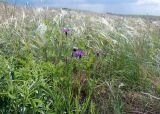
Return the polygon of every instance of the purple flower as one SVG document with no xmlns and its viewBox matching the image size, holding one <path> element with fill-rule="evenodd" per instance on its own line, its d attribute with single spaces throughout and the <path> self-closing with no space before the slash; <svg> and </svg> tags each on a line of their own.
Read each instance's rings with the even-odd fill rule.
<svg viewBox="0 0 160 114">
<path fill-rule="evenodd" d="M 69 28 L 63 28 L 63 30 L 62 30 L 66 35 L 67 37 L 67 33 L 71 31 L 70 30 Z"/>
<path fill-rule="evenodd" d="M 73 57 L 80 58 L 86 54 L 82 51 L 82 50 L 74 48 L 71 54 L 71 59 Z"/>
<path fill-rule="evenodd" d="M 63 28 L 63 32 L 70 32 L 70 29 L 68 28 Z"/>
<path fill-rule="evenodd" d="M 80 57 L 84 56 L 84 52 L 82 50 L 78 50 L 75 52 L 76 58 L 82 58 Z"/>
</svg>

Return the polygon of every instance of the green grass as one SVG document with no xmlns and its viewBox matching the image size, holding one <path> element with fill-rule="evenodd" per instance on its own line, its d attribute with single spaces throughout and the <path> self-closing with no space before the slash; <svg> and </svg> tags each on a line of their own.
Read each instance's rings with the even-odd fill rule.
<svg viewBox="0 0 160 114">
<path fill-rule="evenodd" d="M 155 113 L 160 113 L 159 106 L 159 100 L 153 99 L 140 93 L 144 92 L 152 94 L 153 96 L 160 97 L 159 92 L 159 85 L 157 85 L 160 73 L 159 45 L 159 29 L 154 26 L 146 19 L 143 20 L 149 28 L 142 32 L 140 30 L 140 35 L 133 38 L 129 35 L 126 40 L 121 34 L 125 34 L 127 30 L 122 27 L 125 22 L 122 20 L 116 23 L 112 23 L 115 28 L 113 31 L 106 29 L 109 27 L 103 19 L 102 23 L 99 18 L 103 18 L 98 14 L 90 14 L 87 16 L 81 12 L 76 12 L 68 11 L 65 16 L 65 10 L 61 11 L 57 9 L 57 13 L 52 13 L 48 10 L 42 15 L 35 13 L 29 13 L 35 10 L 26 10 L 29 12 L 24 19 L 18 14 L 18 10 L 14 9 L 14 13 L 15 20 L 10 20 L 8 16 L 12 10 L 9 8 L 12 6 L 5 6 L 9 9 L 6 10 L 5 18 L 1 20 L 0 31 L 0 113 L 5 114 L 69 114 L 125 114 L 136 111 L 135 105 L 139 106 L 138 111 L 144 113 L 148 111 Z M 85 55 L 81 59 L 71 58 L 71 54 L 73 47 L 77 47 L 85 52 Z M 71 28 L 71 32 L 67 36 L 62 31 L 63 26 Z M 42 30 L 37 30 L 39 23 L 48 28 L 46 30 L 43 34 Z M 132 23 L 134 26 L 134 21 L 128 19 L 128 23 Z M 97 52 L 99 52 L 99 56 L 95 56 Z M 115 19 L 110 15 L 113 21 Z M 95 18 L 94 23 L 91 20 Z M 8 20 L 7 24 L 4 23 Z M 145 108 L 150 107 L 150 109 Z"/>
</svg>

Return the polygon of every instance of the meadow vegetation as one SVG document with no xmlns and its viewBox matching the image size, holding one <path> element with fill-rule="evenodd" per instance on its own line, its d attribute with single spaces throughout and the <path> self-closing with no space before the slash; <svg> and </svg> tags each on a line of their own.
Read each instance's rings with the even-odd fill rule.
<svg viewBox="0 0 160 114">
<path fill-rule="evenodd" d="M 160 30 L 159 16 L 156 21 L 153 18 L 141 17 L 118 16 L 109 14 L 100 14 L 66 9 L 34 8 L 28 6 L 24 7 L 20 6 L 15 6 L 2 3 L 0 5 L 0 90 L 0 114 L 143 114 L 160 114 Z M 83 51 L 82 56 L 73 55 L 73 49 L 78 49 Z M 64 28 L 70 29 L 64 32 Z"/>
</svg>

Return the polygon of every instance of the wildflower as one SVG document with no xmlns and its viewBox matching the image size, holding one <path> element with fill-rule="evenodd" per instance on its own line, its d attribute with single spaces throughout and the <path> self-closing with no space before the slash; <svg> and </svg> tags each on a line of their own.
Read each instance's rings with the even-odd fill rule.
<svg viewBox="0 0 160 114">
<path fill-rule="evenodd" d="M 63 30 L 62 30 L 66 35 L 66 37 L 69 31 L 70 33 L 70 29 L 68 28 L 63 28 Z"/>
<path fill-rule="evenodd" d="M 71 54 L 71 59 L 72 57 L 81 58 L 83 55 L 84 57 L 84 52 L 82 50 L 75 48 L 73 48 L 73 50 Z"/>
<path fill-rule="evenodd" d="M 76 58 L 82 58 L 80 57 L 84 56 L 84 52 L 81 50 L 77 50 L 75 54 L 76 54 Z"/>
</svg>

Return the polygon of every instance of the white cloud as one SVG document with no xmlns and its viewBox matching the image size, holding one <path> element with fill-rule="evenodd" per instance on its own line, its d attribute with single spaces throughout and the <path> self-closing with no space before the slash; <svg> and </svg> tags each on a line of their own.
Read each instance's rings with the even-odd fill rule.
<svg viewBox="0 0 160 114">
<path fill-rule="evenodd" d="M 133 0 L 133 2 L 128 2 L 116 3 L 112 3 L 104 2 L 104 3 L 96 1 L 97 2 L 92 2 L 96 0 L 93 0 L 91 3 L 91 0 L 41 0 L 42 1 L 42 3 L 38 2 L 39 0 L 27 0 L 30 1 L 33 5 L 38 6 L 45 6 L 52 7 L 67 8 L 76 9 L 87 10 L 97 12 L 103 12 L 101 13 L 110 12 L 120 14 L 138 14 L 147 15 L 145 14 L 152 15 L 159 15 L 160 17 L 160 0 Z M 106 1 L 104 0 L 98 0 L 101 1 Z"/>
<path fill-rule="evenodd" d="M 143 5 L 156 6 L 160 6 L 160 0 L 137 0 L 137 5 Z"/>
<path fill-rule="evenodd" d="M 98 12 L 104 12 L 106 9 L 106 5 L 104 4 L 89 4 L 85 3 L 87 4 L 80 4 L 76 6 L 76 8 L 86 10 Z"/>
<path fill-rule="evenodd" d="M 59 2 L 64 3 L 87 3 L 87 0 L 59 0 Z M 51 1 L 53 0 L 49 0 Z"/>
</svg>

